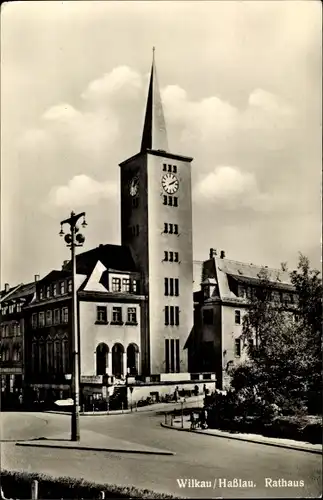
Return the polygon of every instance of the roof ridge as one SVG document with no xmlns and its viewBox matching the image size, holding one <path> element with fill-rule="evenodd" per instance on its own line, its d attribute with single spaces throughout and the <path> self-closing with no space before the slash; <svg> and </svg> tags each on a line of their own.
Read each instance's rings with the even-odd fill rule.
<svg viewBox="0 0 323 500">
<path fill-rule="evenodd" d="M 284 271 L 281 269 L 273 267 L 270 267 L 262 264 L 246 263 L 248 262 L 239 261 L 231 259 L 224 258 L 224 259 L 219 257 L 215 257 L 217 261 L 228 262 L 230 262 L 246 266 L 250 266 L 262 268 L 274 271 L 278 271 L 282 273 L 288 273 L 289 275 L 289 271 Z"/>
</svg>

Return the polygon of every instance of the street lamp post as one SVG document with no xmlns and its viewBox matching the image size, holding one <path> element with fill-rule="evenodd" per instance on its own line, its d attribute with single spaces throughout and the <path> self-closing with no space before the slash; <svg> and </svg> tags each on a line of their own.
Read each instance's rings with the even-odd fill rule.
<svg viewBox="0 0 323 500">
<path fill-rule="evenodd" d="M 85 212 L 75 214 L 72 210 L 70 218 L 61 221 L 60 237 L 64 235 L 63 227 L 64 223 L 69 225 L 69 232 L 65 235 L 64 239 L 67 245 L 71 250 L 72 278 L 72 312 L 71 316 L 72 336 L 72 355 L 73 361 L 72 370 L 72 393 L 73 403 L 71 421 L 71 441 L 80 441 L 80 435 L 79 414 L 80 410 L 79 405 L 80 386 L 79 373 L 79 351 L 78 332 L 77 309 L 77 291 L 75 282 L 76 272 L 76 267 L 75 248 L 83 245 L 85 239 L 83 235 L 79 233 L 79 229 L 77 225 L 78 220 L 83 216 L 83 221 L 82 225 L 84 228 L 87 224 L 85 220 Z"/>
</svg>

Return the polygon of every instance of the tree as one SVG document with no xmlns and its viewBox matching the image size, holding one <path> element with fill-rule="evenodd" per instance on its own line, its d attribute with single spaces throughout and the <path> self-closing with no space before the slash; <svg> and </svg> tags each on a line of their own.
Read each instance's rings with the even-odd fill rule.
<svg viewBox="0 0 323 500">
<path fill-rule="evenodd" d="M 298 296 L 298 302 L 295 306 L 286 305 L 279 300 L 279 295 L 275 289 L 277 285 L 270 281 L 267 270 L 263 269 L 259 276 L 260 280 L 257 288 L 250 303 L 249 309 L 243 320 L 243 338 L 247 344 L 248 354 L 248 359 L 233 370 L 232 377 L 232 385 L 236 392 L 237 397 L 243 393 L 245 398 L 249 398 L 250 404 L 260 400 L 269 405 L 277 405 L 285 411 L 290 412 L 304 407 L 308 402 L 309 393 L 315 394 L 316 401 L 320 394 L 321 374 L 321 328 L 322 306 L 322 284 L 317 271 L 311 270 L 308 259 L 301 254 L 297 271 L 291 272 L 291 279 Z M 296 309 L 300 320 L 295 323 Z M 256 339 L 255 345 L 249 341 Z"/>
</svg>

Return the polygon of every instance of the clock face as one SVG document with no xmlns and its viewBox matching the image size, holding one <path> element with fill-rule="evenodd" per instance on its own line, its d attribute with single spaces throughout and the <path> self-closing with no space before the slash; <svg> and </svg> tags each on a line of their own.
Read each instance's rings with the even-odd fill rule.
<svg viewBox="0 0 323 500">
<path fill-rule="evenodd" d="M 172 173 L 166 173 L 162 178 L 162 186 L 166 192 L 166 193 L 171 194 L 172 194 L 176 193 L 179 187 L 179 181 L 177 177 Z"/>
<path fill-rule="evenodd" d="M 138 194 L 139 186 L 139 181 L 138 177 L 134 177 L 130 182 L 130 188 L 129 186 L 130 195 L 132 196 L 136 196 Z"/>
</svg>

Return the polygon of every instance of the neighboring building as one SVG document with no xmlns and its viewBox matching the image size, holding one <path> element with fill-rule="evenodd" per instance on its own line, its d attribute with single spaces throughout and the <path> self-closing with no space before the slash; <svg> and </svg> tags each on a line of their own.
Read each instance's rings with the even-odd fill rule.
<svg viewBox="0 0 323 500">
<path fill-rule="evenodd" d="M 24 329 L 25 327 L 23 307 L 30 302 L 33 297 L 35 290 L 34 282 L 29 284 L 22 284 L 10 289 L 8 284 L 5 285 L 5 289 L 1 292 L 0 305 L 1 309 L 0 332 L 0 363 L 1 385 L 1 408 L 15 407 L 20 404 L 19 397 L 23 393 L 24 375 L 23 359 L 24 343 Z"/>
<path fill-rule="evenodd" d="M 226 373 L 230 365 L 241 362 L 246 357 L 246 346 L 242 341 L 242 320 L 248 309 L 249 302 L 258 287 L 262 285 L 262 273 L 265 268 L 271 287 L 272 298 L 282 302 L 294 312 L 297 297 L 288 272 L 225 259 L 224 251 L 219 258 L 214 253 L 214 249 L 210 250 L 210 258 L 203 263 L 202 267 L 201 286 L 200 291 L 194 293 L 194 328 L 185 346 L 188 350 L 189 366 L 189 372 L 216 372 L 217 387 L 221 389 L 226 388 L 230 380 Z"/>
<path fill-rule="evenodd" d="M 148 298 L 148 307 L 143 335 L 145 339 L 142 356 L 144 375 L 176 372 L 187 373 L 187 353 L 183 348 L 193 326 L 193 272 L 192 239 L 191 157 L 174 154 L 169 151 L 163 110 L 157 80 L 155 64 L 153 59 L 151 72 L 147 104 L 140 152 L 120 164 L 121 208 L 121 222 L 122 244 L 130 247 L 136 263 L 143 274 L 144 284 L 144 293 Z"/>
<path fill-rule="evenodd" d="M 96 248 L 78 255 L 76 259 L 76 280 L 79 327 L 80 374 L 83 393 L 91 394 L 97 391 L 102 393 L 103 375 L 107 375 L 116 379 L 124 380 L 127 374 L 136 375 L 141 374 L 141 324 L 143 320 L 145 298 L 140 295 L 141 279 L 128 248 L 115 245 L 101 245 Z M 70 394 L 70 376 L 72 372 L 71 316 L 72 290 L 70 265 L 68 261 L 61 271 L 53 271 L 37 283 L 34 300 L 26 307 L 26 382 L 31 390 L 29 399 L 44 401 L 50 401 L 66 397 Z"/>
</svg>

